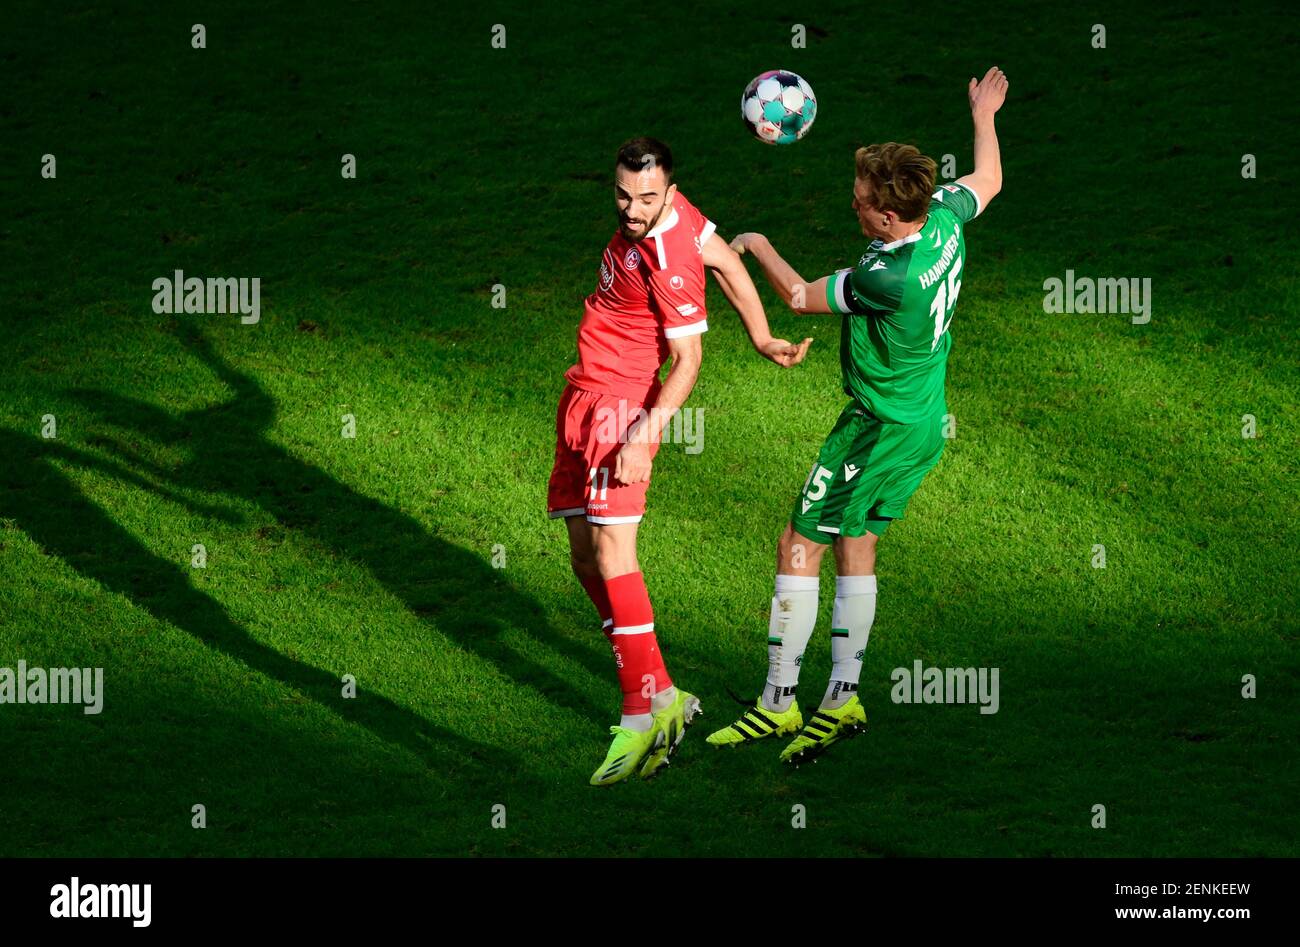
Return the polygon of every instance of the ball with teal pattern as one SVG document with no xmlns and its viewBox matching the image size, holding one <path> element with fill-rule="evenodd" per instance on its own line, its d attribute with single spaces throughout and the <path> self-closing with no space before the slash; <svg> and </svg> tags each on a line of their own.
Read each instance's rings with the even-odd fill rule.
<svg viewBox="0 0 1300 947">
<path fill-rule="evenodd" d="M 755 138 L 767 144 L 789 144 L 799 140 L 809 131 L 816 117 L 817 103 L 812 89 L 804 79 L 796 74 L 785 70 L 769 70 L 754 78 L 747 86 L 742 96 L 741 105 L 742 118 L 746 127 Z"/>
</svg>

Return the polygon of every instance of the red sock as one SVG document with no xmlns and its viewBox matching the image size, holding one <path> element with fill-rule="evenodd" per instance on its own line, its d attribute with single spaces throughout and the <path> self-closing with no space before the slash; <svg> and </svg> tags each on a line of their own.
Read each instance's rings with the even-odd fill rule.
<svg viewBox="0 0 1300 947">
<path fill-rule="evenodd" d="M 602 630 L 613 652 L 617 668 L 622 668 L 622 658 L 617 647 L 615 638 L 612 633 L 612 611 L 604 580 L 598 576 L 582 576 L 580 581 L 596 609 L 602 623 Z"/>
<path fill-rule="evenodd" d="M 596 609 L 601 620 L 605 631 L 608 637 L 612 612 L 604 581 L 598 575 L 580 577 L 581 583 Z"/>
<path fill-rule="evenodd" d="M 641 571 L 605 580 L 605 586 L 613 617 L 610 639 L 618 665 L 618 674 L 623 697 L 623 715 L 647 714 L 651 712 L 651 696 L 672 686 L 662 659 L 653 629 L 653 611 Z"/>
</svg>

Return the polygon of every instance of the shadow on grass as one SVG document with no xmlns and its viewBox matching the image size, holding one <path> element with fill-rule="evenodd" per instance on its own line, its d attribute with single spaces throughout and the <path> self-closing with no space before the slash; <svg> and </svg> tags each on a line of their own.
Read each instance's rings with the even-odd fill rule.
<svg viewBox="0 0 1300 947">
<path fill-rule="evenodd" d="M 221 652 L 299 692 L 387 740 L 406 747 L 430 764 L 456 765 L 457 761 L 477 761 L 497 766 L 512 765 L 510 755 L 430 724 L 418 715 L 371 691 L 361 700 L 342 699 L 340 675 L 288 657 L 257 641 L 233 621 L 222 605 L 191 585 L 185 568 L 157 556 L 81 494 L 76 485 L 50 461 L 54 458 L 101 470 L 151 490 L 152 485 L 124 469 L 73 449 L 0 428 L 0 515 L 14 520 L 20 529 L 50 555 L 56 555 L 80 573 Z"/>
<path fill-rule="evenodd" d="M 489 804 L 501 803 L 511 808 L 545 796 L 526 774 L 466 764 L 449 777 L 446 766 L 431 767 L 402 747 L 358 728 L 332 725 L 316 706 L 270 680 L 234 690 L 196 689 L 187 676 L 171 673 L 169 652 L 137 639 L 109 647 L 104 713 L 85 717 L 78 706 L 29 705 L 9 707 L 0 716 L 0 758 L 9 763 L 0 784 L 0 857 L 142 858 L 270 856 L 293 857 L 459 856 L 509 851 L 508 839 L 488 826 Z M 206 808 L 207 828 L 196 832 L 191 823 L 196 802 Z M 60 610 L 54 605 L 42 610 L 47 621 Z"/>
<path fill-rule="evenodd" d="M 370 691 L 365 701 L 340 698 L 340 674 L 292 659 L 263 644 L 234 622 L 221 604 L 192 586 L 185 566 L 157 556 L 81 494 L 75 483 L 51 461 L 56 459 L 95 470 L 221 519 L 232 517 L 218 507 L 195 504 L 177 490 L 236 496 L 263 508 L 285 528 L 301 532 L 339 555 L 363 564 L 385 588 L 465 650 L 491 663 L 517 684 L 533 688 L 551 702 L 592 718 L 607 713 L 549 670 L 517 652 L 501 637 L 506 627 L 518 628 L 602 677 L 607 672 L 608 658 L 552 634 L 540 604 L 512 587 L 477 556 L 430 533 L 411 517 L 357 492 L 265 439 L 275 417 L 275 403 L 255 381 L 226 364 L 202 337 L 193 334 L 182 339 L 236 395 L 225 403 L 181 414 L 109 392 L 80 389 L 71 392 L 92 414 L 163 444 L 181 447 L 188 458 L 173 470 L 154 464 L 105 437 L 98 439 L 129 463 L 125 465 L 0 427 L 0 514 L 13 520 L 33 540 L 83 574 L 225 654 L 301 692 L 349 720 L 428 759 L 431 751 L 449 751 L 459 760 L 502 766 L 515 765 L 510 754 L 467 740 Z"/>
</svg>

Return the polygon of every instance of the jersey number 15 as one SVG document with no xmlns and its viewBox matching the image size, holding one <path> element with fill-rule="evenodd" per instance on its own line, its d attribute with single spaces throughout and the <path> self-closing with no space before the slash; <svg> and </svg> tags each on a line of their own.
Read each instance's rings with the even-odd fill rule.
<svg viewBox="0 0 1300 947">
<path fill-rule="evenodd" d="M 959 255 L 954 260 L 952 268 L 948 272 L 946 282 L 940 281 L 931 308 L 931 313 L 934 317 L 934 332 L 931 352 L 936 349 L 941 338 L 950 326 L 952 315 L 961 287 L 961 282 L 957 279 L 962 267 L 962 259 Z"/>
</svg>

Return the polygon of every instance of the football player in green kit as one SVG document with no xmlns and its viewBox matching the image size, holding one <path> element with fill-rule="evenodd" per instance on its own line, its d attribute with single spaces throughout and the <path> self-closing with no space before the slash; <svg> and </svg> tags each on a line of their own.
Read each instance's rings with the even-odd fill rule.
<svg viewBox="0 0 1300 947">
<path fill-rule="evenodd" d="M 967 91 L 974 124 L 974 173 L 935 189 L 935 162 L 911 146 L 891 142 L 857 149 L 853 204 L 863 235 L 874 239 L 856 265 L 807 284 L 760 233 L 742 233 L 731 242 L 737 252 L 754 256 L 777 293 L 798 313 L 841 313 L 841 361 L 844 390 L 850 397 L 810 471 L 778 546 L 778 566 L 768 634 L 769 668 L 766 685 L 755 705 L 707 740 L 716 746 L 733 746 L 775 735 L 795 734 L 780 759 L 797 765 L 864 727 L 867 719 L 856 693 L 863 655 L 876 609 L 875 547 L 891 521 L 902 517 L 911 496 L 942 453 L 946 363 L 951 344 L 949 329 L 964 275 L 964 229 L 1001 190 L 1002 176 L 994 116 L 1005 100 L 1009 80 L 994 66 L 979 82 L 972 78 Z M 799 668 L 817 617 L 820 560 L 830 544 L 834 549 L 838 572 L 831 633 L 833 669 L 819 708 L 804 721 L 794 697 Z"/>
</svg>

